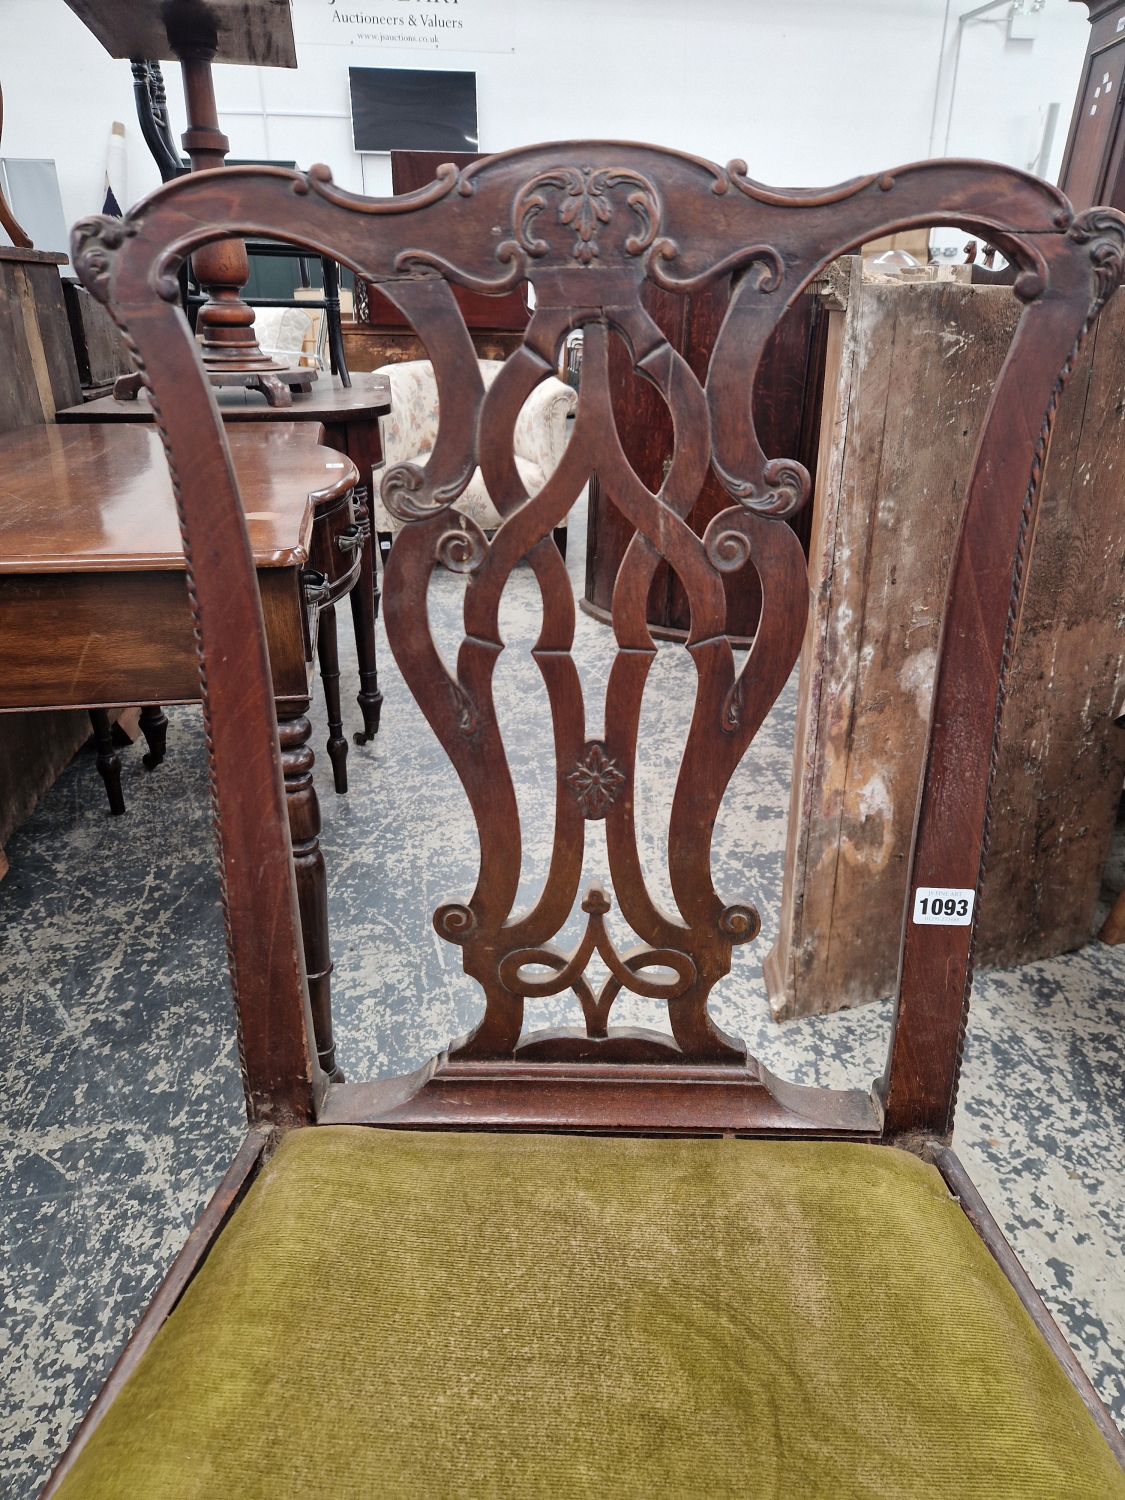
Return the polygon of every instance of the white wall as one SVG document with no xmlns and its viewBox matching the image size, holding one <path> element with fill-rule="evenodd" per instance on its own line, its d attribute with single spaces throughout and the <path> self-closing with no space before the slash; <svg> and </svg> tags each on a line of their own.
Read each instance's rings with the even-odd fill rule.
<svg viewBox="0 0 1125 1500">
<path fill-rule="evenodd" d="M 1011 41 L 1007 34 L 1008 0 L 990 17 L 963 26 L 955 96 L 949 109 L 959 18 L 975 0 L 518 0 L 293 0 L 299 70 L 215 69 L 221 120 L 235 156 L 327 161 L 339 183 L 356 190 L 390 192 L 388 158 L 358 156 L 351 147 L 347 76 L 348 65 L 476 70 L 481 150 L 497 150 L 538 140 L 601 136 L 660 142 L 724 161 L 742 155 L 755 177 L 778 185 L 816 185 L 934 155 L 949 154 L 991 157 L 1025 169 L 1036 159 L 1048 104 L 1063 106 L 1048 175 L 1057 176 L 1088 34 L 1087 8 L 1070 0 L 1046 0 L 1035 41 Z M 1 155 L 55 158 L 68 222 L 101 208 L 107 144 L 113 119 L 127 124 L 130 199 L 139 198 L 159 182 L 136 123 L 129 64 L 110 59 L 61 0 L 0 0 L 0 82 L 6 103 Z M 166 73 L 176 134 L 185 127 L 177 69 L 169 63 Z M 461 28 L 436 31 L 420 23 L 436 18 L 461 21 Z M 337 16 L 392 18 L 394 26 L 339 20 Z"/>
</svg>

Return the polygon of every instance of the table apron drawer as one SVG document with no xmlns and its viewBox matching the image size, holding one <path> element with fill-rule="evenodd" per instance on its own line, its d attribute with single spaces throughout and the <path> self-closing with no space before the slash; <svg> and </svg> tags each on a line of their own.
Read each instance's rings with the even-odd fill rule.
<svg viewBox="0 0 1125 1500">
<path fill-rule="evenodd" d="M 184 574 L 178 571 L 26 574 L 0 574 L 0 709 L 190 701 L 199 697 L 198 671 Z M 258 571 L 276 696 L 299 697 L 309 690 L 302 617 L 304 602 L 297 568 L 271 568 Z"/>
<path fill-rule="evenodd" d="M 355 520 L 352 490 L 333 500 L 317 506 L 311 544 L 311 566 L 326 577 L 334 598 L 347 591 L 347 580 L 354 581 L 365 536 Z"/>
</svg>

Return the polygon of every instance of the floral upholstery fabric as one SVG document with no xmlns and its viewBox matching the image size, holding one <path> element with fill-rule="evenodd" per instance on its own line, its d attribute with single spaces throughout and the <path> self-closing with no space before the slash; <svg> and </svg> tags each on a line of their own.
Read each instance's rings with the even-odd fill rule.
<svg viewBox="0 0 1125 1500">
<path fill-rule="evenodd" d="M 439 420 L 437 388 L 430 361 L 410 361 L 381 367 L 376 373 L 388 377 L 391 394 L 391 408 L 389 413 L 380 419 L 380 435 L 385 466 L 389 466 L 408 461 L 417 461 L 418 457 L 431 451 L 436 441 Z"/>
<path fill-rule="evenodd" d="M 391 411 L 379 420 L 385 467 L 409 461 L 424 468 L 437 439 L 439 407 L 436 381 L 430 361 L 410 361 L 381 367 L 376 373 L 388 377 L 391 390 Z M 552 376 L 534 389 L 518 415 L 514 435 L 515 465 L 529 494 L 535 495 L 561 462 L 567 439 L 566 419 L 578 403 L 575 391 Z M 470 516 L 483 530 L 492 531 L 502 522 L 487 491 L 479 466 L 454 508 Z M 379 495 L 383 468 L 374 471 L 373 524 L 377 532 L 396 532 L 402 525 L 387 512 Z M 489 389 L 502 367 L 501 361 L 480 360 L 479 364 L 484 387 Z"/>
<path fill-rule="evenodd" d="M 537 466 L 543 475 L 543 483 L 555 471 L 562 459 L 567 439 L 566 419 L 577 407 L 577 394 L 574 389 L 552 376 L 539 385 L 524 404 L 517 419 L 514 432 L 514 449 L 518 467 L 521 458 Z"/>
<path fill-rule="evenodd" d="M 256 308 L 254 329 L 263 352 L 291 368 L 299 368 L 302 351 L 309 336 L 314 334 L 314 322 L 310 313 L 298 308 Z M 315 347 L 315 335 L 311 342 Z"/>
</svg>

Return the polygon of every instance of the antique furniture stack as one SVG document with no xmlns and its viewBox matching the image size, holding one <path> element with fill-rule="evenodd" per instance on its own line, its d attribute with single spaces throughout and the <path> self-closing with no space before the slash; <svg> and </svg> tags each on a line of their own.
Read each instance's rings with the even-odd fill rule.
<svg viewBox="0 0 1125 1500">
<path fill-rule="evenodd" d="M 188 126 L 182 141 L 195 171 L 222 167 L 230 143 L 219 127 L 212 71 L 214 62 L 291 69 L 298 67 L 289 0 L 166 0 L 159 8 L 123 0 L 66 0 L 112 57 L 133 61 L 171 59 L 180 61 Z M 246 247 L 240 239 L 199 246 L 191 265 L 206 298 L 197 315 L 196 330 L 202 339 L 204 364 L 214 385 L 251 387 L 261 391 L 271 405 L 289 407 L 293 390 L 309 391 L 316 372 L 289 368 L 261 352 L 254 329 L 254 311 L 238 295 L 250 277 Z M 156 123 L 146 137 L 157 150 L 158 165 L 164 159 L 168 143 Z"/>
<path fill-rule="evenodd" d="M 312 546 L 312 567 L 323 575 L 327 591 L 319 595 L 317 644 L 330 712 L 330 736 L 327 746 L 337 793 L 347 792 L 347 742 L 342 727 L 335 606 L 347 595 L 351 607 L 359 666 L 360 688 L 357 698 L 364 728 L 354 734 L 357 745 L 371 741 L 378 730 L 383 697 L 379 688 L 375 636 L 379 598 L 369 506 L 373 488 L 373 470 L 383 463 L 378 423 L 390 408 L 390 388 L 385 378 L 364 374 L 346 389 L 337 379 L 319 381 L 313 391 L 296 396 L 291 407 L 270 406 L 260 394 L 240 389 L 221 389 L 216 398 L 224 420 L 234 425 L 303 422 L 354 465 L 359 479 L 348 502 L 349 514 L 344 520 L 337 513 L 341 501 L 334 499 L 317 515 Z M 56 416 L 64 424 L 152 423 L 153 409 L 144 391 L 124 400 L 111 395 L 64 408 Z"/>
<path fill-rule="evenodd" d="M 1028 534 L 1034 524 L 1043 451 L 1061 386 L 1122 268 L 1125 221 L 1107 209 L 1077 217 L 1058 190 L 1007 168 L 937 161 L 811 193 L 767 190 L 744 172 L 657 148 L 592 141 L 531 148 L 448 170 L 414 198 L 367 202 L 335 188 L 327 171 L 236 170 L 169 183 L 120 225 L 94 219 L 76 227 L 76 265 L 136 342 L 171 458 L 186 540 L 250 1136 L 44 1492 L 65 1497 L 339 1493 L 722 1494 L 1125 1496 L 1125 1445 L 949 1148 L 970 986 L 974 922 Z M 828 264 L 857 243 L 939 218 L 988 238 L 1016 263 L 1022 314 L 973 454 L 950 572 L 902 931 L 895 1021 L 886 1071 L 870 1091 L 809 1089 L 774 1078 L 711 1019 L 707 997 L 761 925 L 752 905 L 712 884 L 710 838 L 724 790 L 797 659 L 809 606 L 805 554 L 787 519 L 808 499 L 809 473 L 790 455 L 763 451 L 749 411 L 754 374 L 773 329 Z M 453 892 L 433 921 L 484 991 L 480 1024 L 411 1077 L 335 1084 L 318 1065 L 304 967 L 266 634 L 231 449 L 178 301 L 177 267 L 194 245 L 252 227 L 338 256 L 408 317 L 435 366 L 441 426 L 430 462 L 389 468 L 382 499 L 403 522 L 385 573 L 386 632 L 405 679 L 458 772 L 477 822 L 482 859 L 474 892 Z M 524 558 L 541 586 L 544 622 L 533 653 L 549 692 L 556 808 L 552 863 L 537 901 L 514 918 L 521 863 L 518 809 L 490 694 L 504 581 Z M 686 588 L 697 693 L 667 831 L 673 911 L 655 904 L 640 868 L 632 802 L 639 710 L 655 648 L 644 611 L 662 560 Z M 618 570 L 611 615 L 619 650 L 603 694 L 587 705 L 573 654 L 575 600 L 551 533 L 596 468 L 603 493 L 637 529 Z M 577 326 L 586 337 L 578 412 L 563 462 L 531 498 L 512 459 L 516 416 Z M 609 349 L 620 339 L 672 411 L 676 447 L 658 489 L 634 473 L 613 427 Z M 490 295 L 530 279 L 537 302 L 523 340 L 486 393 L 451 283 Z M 737 281 L 702 382 L 643 309 L 644 285 L 692 296 L 729 273 Z M 464 641 L 448 665 L 431 639 L 424 600 L 435 565 L 464 577 Z M 725 573 L 752 562 L 762 588 L 753 649 L 736 659 L 726 633 Z M 611 1008 L 623 988 L 668 1003 L 668 1032 L 612 1027 Z M 524 1001 L 568 990 L 584 1025 L 525 1035 Z M 479 467 L 503 521 L 491 540 L 453 505 Z M 685 522 L 712 466 L 730 500 L 698 536 Z M 608 868 L 582 868 L 588 821 L 604 821 Z M 580 900 L 586 934 L 571 953 L 551 942 Z M 595 989 L 588 964 L 596 951 L 608 973 Z"/>
<path fill-rule="evenodd" d="M 0 434 L 53 422 L 57 409 L 80 399 L 79 375 L 69 333 L 59 266 L 65 257 L 28 246 L 0 246 L 0 345 L 6 352 L 0 383 Z M 28 713 L 5 715 L 0 721 L 0 875 L 7 869 L 2 847 L 90 734 L 90 716 L 79 708 L 66 708 L 50 714 Z"/>
<path fill-rule="evenodd" d="M 168 181 L 188 170 L 172 139 L 163 74 L 159 60 L 134 58 L 131 64 L 134 82 L 134 95 L 140 129 L 163 181 Z M 246 299 L 246 306 L 277 306 L 319 308 L 325 312 L 331 372 L 338 375 L 346 389 L 351 383 L 343 351 L 338 267 L 329 257 L 322 261 L 323 296 L 319 298 Z M 303 292 L 309 289 L 308 258 L 291 247 L 267 241 L 246 243 L 246 254 L 269 259 L 295 259 L 299 263 Z"/>
<path fill-rule="evenodd" d="M 198 248 L 191 265 L 207 296 L 195 322 L 212 385 L 239 389 L 222 403 L 231 420 L 265 420 L 267 411 L 324 425 L 326 440 L 348 454 L 360 471 L 360 482 L 354 497 L 357 572 L 348 584 L 339 583 L 321 603 L 320 663 L 327 685 L 338 680 L 335 604 L 349 593 L 360 665 L 359 703 L 365 727 L 355 740 L 364 744 L 377 733 L 382 700 L 378 684 L 375 644 L 378 591 L 368 508 L 372 467 L 380 461 L 375 420 L 387 407 L 383 386 L 367 383 L 353 395 L 345 362 L 327 390 L 313 392 L 314 370 L 281 367 L 257 347 L 253 310 L 238 295 L 250 276 L 245 244 L 239 238 Z M 67 0 L 112 56 L 132 59 L 177 58 L 182 66 L 188 125 L 182 141 L 195 170 L 222 168 L 230 143 L 219 129 L 212 74 L 213 62 L 291 68 L 297 66 L 289 0 L 171 0 L 158 11 L 113 0 Z M 138 104 L 149 144 L 164 174 L 175 172 L 159 74 L 145 61 L 134 68 Z M 131 407 L 116 395 L 137 395 L 136 385 L 98 403 L 66 412 L 63 420 L 131 421 L 151 419 L 147 402 Z M 336 689 L 328 688 L 333 710 L 327 747 L 338 793 L 347 791 L 346 744 Z M 324 257 L 326 306 L 338 301 L 334 262 Z M 318 529 L 318 564 L 324 572 L 324 549 L 337 543 L 330 524 Z M 245 400 L 248 389 L 260 394 L 265 407 Z M 336 581 L 339 568 L 327 570 Z"/>
<path fill-rule="evenodd" d="M 150 706 L 199 700 L 185 567 L 172 490 L 158 433 L 153 425 L 82 425 L 23 427 L 0 439 L 0 711 L 88 707 L 99 736 L 99 765 L 112 801 L 121 807 L 120 764 L 108 734 L 109 709 L 124 703 Z M 351 462 L 319 444 L 312 426 L 293 422 L 261 428 L 240 426 L 231 433 L 262 600 L 301 901 L 301 928 L 320 1051 L 324 1064 L 334 1070 L 326 882 L 307 715 L 318 592 L 355 564 L 331 544 L 354 527 L 349 500 L 357 475 Z M 318 512 L 327 560 L 338 572 L 310 591 L 308 564 L 315 551 Z M 163 752 L 162 714 L 157 706 L 158 724 L 145 730 L 157 759 Z"/>
<path fill-rule="evenodd" d="M 0 248 L 0 346 L 8 353 L 0 383 L 0 435 L 54 424 L 59 409 L 79 400 L 83 370 L 76 362 L 76 351 L 82 346 L 74 337 L 74 287 L 60 280 L 61 254 L 36 250 L 16 223 L 13 237 L 27 243 Z M 122 716 L 119 708 L 77 707 L 73 697 L 48 713 L 16 711 L 0 719 L 0 849 L 90 734 L 91 726 L 97 747 L 99 768 L 112 782 L 117 759 L 114 741 Z M 139 723 L 150 743 L 162 733 L 158 719 L 142 710 Z M 90 321 L 104 333 L 107 322 L 116 342 L 121 338 L 102 308 L 95 302 L 96 316 Z M 111 809 L 119 804 L 120 793 L 110 786 Z M 0 851 L 0 875 L 7 869 L 5 857 Z M 84 288 L 76 288 L 82 299 L 89 300 Z"/>
<path fill-rule="evenodd" d="M 148 400 L 83 400 L 74 347 L 84 354 L 87 396 L 124 350 L 119 334 L 105 338 L 105 310 L 79 287 L 65 306 L 56 264 L 66 258 L 21 248 L 0 251 L 0 313 L 10 321 L 4 345 L 13 355 L 0 396 L 3 561 L 0 565 L 0 630 L 6 670 L 0 767 L 6 771 L 0 840 L 19 822 L 93 729 L 111 813 L 126 811 L 112 727 L 122 705 L 138 705 L 150 770 L 164 760 L 167 723 L 162 702 L 197 702 L 182 551 L 176 543 L 173 501 Z M 230 421 L 243 424 L 233 443 L 241 458 L 267 615 L 296 864 L 303 949 L 321 1065 L 338 1078 L 332 1035 L 327 891 L 308 717 L 313 652 L 319 653 L 329 717 L 329 751 L 337 792 L 348 790 L 334 605 L 348 594 L 356 628 L 364 744 L 377 732 L 381 705 L 374 638 L 378 599 L 367 505 L 372 467 L 380 461 L 377 422 L 388 406 L 386 386 L 369 378 L 351 390 L 335 379 L 295 408 L 285 388 L 280 407 L 250 393 L 242 376 L 217 393 Z M 288 0 L 263 0 L 259 5 L 172 3 L 157 13 L 81 0 L 74 7 L 111 49 L 154 49 L 174 33 L 189 93 L 213 107 L 209 59 L 269 62 L 278 34 L 293 52 Z M 221 366 L 208 377 L 221 389 L 242 354 L 258 369 L 234 280 L 221 287 L 210 325 Z M 203 111 L 184 137 L 188 149 L 219 150 Z M 219 246 L 224 276 L 246 260 L 238 241 Z M 219 265 L 211 245 L 196 257 L 196 268 Z"/>
</svg>

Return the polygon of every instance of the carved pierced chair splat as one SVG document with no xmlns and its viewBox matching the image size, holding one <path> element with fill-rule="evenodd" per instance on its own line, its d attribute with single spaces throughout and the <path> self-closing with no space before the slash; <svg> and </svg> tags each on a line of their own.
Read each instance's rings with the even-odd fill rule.
<svg viewBox="0 0 1125 1500">
<path fill-rule="evenodd" d="M 369 201 L 335 187 L 327 170 L 227 169 L 170 182 L 124 221 L 87 220 L 74 231 L 78 274 L 127 330 L 165 436 L 181 509 L 196 620 L 231 961 L 250 1119 L 255 1127 L 368 1124 L 455 1129 L 777 1135 L 921 1143 L 954 1174 L 942 1143 L 950 1134 L 971 979 L 972 925 L 917 925 L 909 919 L 916 886 L 977 891 L 987 842 L 990 786 L 1030 530 L 1054 407 L 1079 345 L 1121 275 L 1125 218 L 1101 208 L 1076 217 L 1059 190 L 1024 173 L 980 163 L 936 160 L 818 192 L 774 191 L 751 180 L 742 161 L 725 168 L 656 147 L 585 141 L 530 148 L 439 171 L 431 186 L 402 198 Z M 784 520 L 808 501 L 808 473 L 790 457 L 761 451 L 749 406 L 758 359 L 784 311 L 833 258 L 884 234 L 940 221 L 983 235 L 1020 268 L 1014 289 L 1026 306 L 981 432 L 950 578 L 887 1071 L 871 1092 L 807 1089 L 773 1078 L 711 1019 L 707 997 L 729 971 L 733 946 L 758 936 L 758 912 L 712 881 L 711 838 L 725 789 L 795 664 L 807 619 L 808 579 L 800 541 Z M 288 832 L 258 601 L 222 425 L 178 302 L 177 267 L 195 246 L 236 236 L 288 241 L 334 257 L 382 290 L 414 327 L 434 365 L 441 428 L 427 466 L 395 466 L 383 478 L 382 501 L 404 524 L 385 568 L 386 635 L 405 679 L 465 787 L 480 837 L 476 890 L 437 908 L 433 922 L 484 992 L 480 1024 L 417 1074 L 378 1083 L 330 1085 L 316 1064 L 295 908 Z M 513 917 L 522 863 L 518 809 L 492 695 L 503 585 L 525 558 L 542 592 L 542 624 L 533 651 L 550 702 L 555 788 L 554 840 L 549 871 L 531 910 Z M 662 558 L 676 571 L 690 600 L 695 702 L 672 801 L 667 843 L 673 911 L 653 900 L 638 858 L 633 794 L 641 700 L 656 650 L 644 616 L 649 586 Z M 637 530 L 618 572 L 611 611 L 617 649 L 605 692 L 603 737 L 589 735 L 604 705 L 585 702 L 573 655 L 575 599 L 552 535 L 595 468 L 602 488 Z M 529 500 L 513 461 L 513 429 L 528 394 L 555 370 L 565 337 L 584 330 L 581 394 L 566 455 L 542 490 Z M 659 494 L 644 487 L 621 452 L 608 394 L 610 340 L 624 340 L 637 375 L 656 386 L 672 414 L 676 449 Z M 642 308 L 643 282 L 688 295 L 729 274 L 735 289 L 702 384 Z M 523 340 L 487 393 L 451 285 L 498 296 L 532 282 L 536 306 Z M 465 575 L 464 633 L 454 661 L 444 661 L 429 631 L 425 596 L 435 566 Z M 752 562 L 764 597 L 757 638 L 741 662 L 725 636 L 724 573 Z M 640 940 L 622 952 L 608 934 L 606 889 L 581 886 L 586 821 L 603 820 L 616 913 Z M 669 1034 L 614 1029 L 611 1009 L 622 988 L 667 1003 Z M 571 989 L 584 1026 L 526 1035 L 525 1000 Z M 452 506 L 478 467 L 504 521 L 490 539 Z M 685 522 L 711 468 L 731 502 L 699 538 Z M 579 902 L 586 932 L 570 953 L 553 943 Z M 610 973 L 596 991 L 586 972 L 595 951 Z"/>
<path fill-rule="evenodd" d="M 396 1091 L 395 1117 L 421 1119 L 451 1066 L 459 1095 L 478 1078 L 482 1124 L 498 1112 L 508 1064 L 724 1067 L 745 1101 L 727 1125 L 847 1126 L 858 1133 L 949 1132 L 969 984 L 971 927 L 904 925 L 902 977 L 888 1074 L 874 1095 L 780 1097 L 708 1015 L 707 994 L 729 969 L 732 945 L 757 936 L 757 913 L 716 893 L 710 871 L 710 834 L 726 785 L 797 659 L 808 606 L 803 557 L 783 519 L 808 501 L 808 476 L 797 462 L 761 451 L 747 396 L 760 353 L 786 307 L 830 259 L 879 233 L 941 218 L 987 235 L 1021 267 L 1015 290 L 1027 305 L 982 431 L 954 567 L 915 853 L 915 885 L 976 889 L 985 839 L 992 756 L 1030 519 L 1054 402 L 1076 343 L 1112 286 L 1119 266 L 1119 221 L 1104 209 L 1076 219 L 1060 193 L 1034 178 L 980 164 L 940 161 L 861 179 L 825 193 L 778 193 L 754 183 L 738 161 L 726 168 L 652 148 L 599 143 L 523 150 L 441 173 L 428 189 L 390 201 L 359 199 L 335 187 L 327 171 L 239 169 L 169 185 L 123 226 L 79 225 L 76 242 L 84 277 L 116 310 L 143 358 L 172 452 L 202 455 L 178 476 L 189 538 L 234 525 L 226 454 L 171 295 L 183 254 L 235 223 L 340 256 L 394 301 L 422 338 L 435 368 L 442 413 L 436 447 L 425 469 L 401 464 L 383 477 L 383 502 L 406 523 L 385 579 L 387 635 L 406 680 L 465 785 L 481 839 L 480 879 L 470 899 L 441 906 L 434 922 L 485 992 L 482 1022 L 436 1068 L 409 1110 Z M 491 676 L 500 649 L 497 604 L 512 567 L 526 556 L 543 594 L 543 624 L 534 653 L 551 699 L 557 789 L 553 859 L 539 900 L 518 922 L 511 917 L 521 863 L 517 807 L 492 703 Z M 636 853 L 632 791 L 639 706 L 654 647 L 644 616 L 645 595 L 661 557 L 675 569 L 689 597 L 697 698 L 672 805 L 668 842 L 674 914 L 652 901 Z M 575 605 L 562 560 L 544 544 L 596 465 L 601 484 L 638 532 L 619 569 L 612 610 L 618 650 L 606 694 L 604 742 L 590 739 L 571 648 Z M 302 1013 L 299 969 L 258 958 L 256 902 L 288 900 L 283 831 L 252 895 L 230 916 L 240 992 L 251 1090 L 258 1097 L 257 1029 Z M 513 461 L 512 429 L 527 394 L 554 370 L 562 340 L 576 327 L 585 330 L 583 385 L 570 445 L 551 481 L 529 502 Z M 625 339 L 638 375 L 658 388 L 674 418 L 675 455 L 659 494 L 646 490 L 624 459 L 609 409 L 606 346 Z M 687 294 L 732 271 L 737 282 L 703 387 L 640 306 L 642 281 Z M 450 284 L 499 295 L 529 278 L 537 304 L 525 337 L 486 396 Z M 464 639 L 452 670 L 441 659 L 426 627 L 425 591 L 435 563 L 467 574 Z M 585 818 L 604 818 L 613 895 L 641 946 L 618 954 L 605 933 L 602 892 L 579 892 Z M 755 644 L 740 667 L 725 637 L 722 574 L 752 559 L 767 600 Z M 233 533 L 210 606 L 196 570 L 207 692 L 214 703 L 226 671 L 244 688 L 258 673 L 253 653 L 220 663 L 209 656 L 209 621 L 222 628 L 237 549 Z M 524 999 L 573 987 L 586 1021 L 583 1035 L 522 1037 Z M 607 1013 L 620 987 L 667 1001 L 672 1038 L 614 1035 Z M 505 521 L 491 541 L 451 507 L 478 465 Z M 711 465 L 732 499 L 699 539 L 684 522 Z M 222 841 L 244 798 L 221 795 L 226 777 L 246 787 L 246 762 L 225 763 L 216 743 L 215 774 Z M 332 1117 L 379 1117 L 386 1088 L 332 1097 Z M 589 917 L 586 940 L 571 956 L 550 946 L 579 896 Z M 301 1117 L 314 1113 L 320 1085 L 294 1054 L 289 1096 Z M 582 974 L 593 947 L 611 970 L 596 996 Z"/>
</svg>

